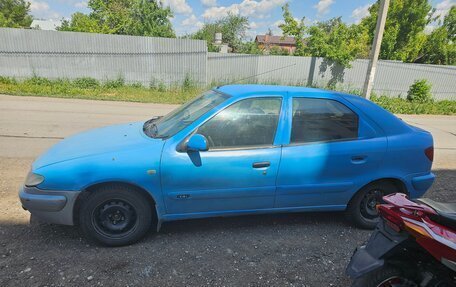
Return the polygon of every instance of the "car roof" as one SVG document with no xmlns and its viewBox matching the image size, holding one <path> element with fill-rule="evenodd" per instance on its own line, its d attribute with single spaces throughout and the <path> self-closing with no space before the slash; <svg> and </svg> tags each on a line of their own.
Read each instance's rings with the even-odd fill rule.
<svg viewBox="0 0 456 287">
<path fill-rule="evenodd" d="M 217 87 L 216 90 L 234 97 L 241 97 L 253 95 L 260 95 L 264 96 L 271 95 L 282 95 L 284 96 L 293 94 L 308 95 L 332 95 L 336 96 L 340 93 L 321 89 L 304 87 L 289 86 L 271 85 L 262 85 L 248 84 L 246 85 L 226 85 Z"/>
</svg>

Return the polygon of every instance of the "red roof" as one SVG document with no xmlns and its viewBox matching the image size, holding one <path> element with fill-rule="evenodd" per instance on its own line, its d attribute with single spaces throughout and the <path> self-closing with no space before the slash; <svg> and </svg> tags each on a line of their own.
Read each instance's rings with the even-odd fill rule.
<svg viewBox="0 0 456 287">
<path fill-rule="evenodd" d="M 258 35 L 256 36 L 256 40 L 258 43 L 267 44 L 278 44 L 295 45 L 296 43 L 296 41 L 294 37 L 288 36 L 278 36 L 262 35 Z"/>
</svg>

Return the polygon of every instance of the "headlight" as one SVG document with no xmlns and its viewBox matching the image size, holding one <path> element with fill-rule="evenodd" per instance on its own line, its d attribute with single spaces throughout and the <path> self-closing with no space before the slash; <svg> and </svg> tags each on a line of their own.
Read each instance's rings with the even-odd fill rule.
<svg viewBox="0 0 456 287">
<path fill-rule="evenodd" d="M 44 176 L 38 174 L 32 173 L 34 172 L 29 172 L 26 178 L 25 182 L 25 186 L 29 187 L 33 187 L 38 185 L 44 181 Z"/>
</svg>

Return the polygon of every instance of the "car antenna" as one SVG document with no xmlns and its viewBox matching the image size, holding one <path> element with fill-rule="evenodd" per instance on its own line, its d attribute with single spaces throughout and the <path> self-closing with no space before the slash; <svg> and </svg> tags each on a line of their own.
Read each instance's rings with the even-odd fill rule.
<svg viewBox="0 0 456 287">
<path fill-rule="evenodd" d="M 298 65 L 295 63 L 293 64 L 282 67 L 274 69 L 250 76 L 228 83 L 223 85 L 217 86 L 217 88 L 219 88 L 226 85 L 229 85 L 241 82 L 242 81 L 252 78 L 269 73 L 279 70 L 280 70 L 294 66 Z"/>
</svg>

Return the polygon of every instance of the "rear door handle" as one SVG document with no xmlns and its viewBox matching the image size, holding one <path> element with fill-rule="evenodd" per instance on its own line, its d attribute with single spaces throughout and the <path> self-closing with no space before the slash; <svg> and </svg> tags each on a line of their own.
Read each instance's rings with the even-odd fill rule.
<svg viewBox="0 0 456 287">
<path fill-rule="evenodd" d="M 270 162 L 268 161 L 265 161 L 261 162 L 256 162 L 252 164 L 252 167 L 255 168 L 263 168 L 268 167 L 270 166 Z"/>
<path fill-rule="evenodd" d="M 366 162 L 367 160 L 367 156 L 363 155 L 355 155 L 357 156 L 352 156 L 351 160 L 353 164 L 354 163 L 358 163 L 357 164 Z"/>
</svg>

